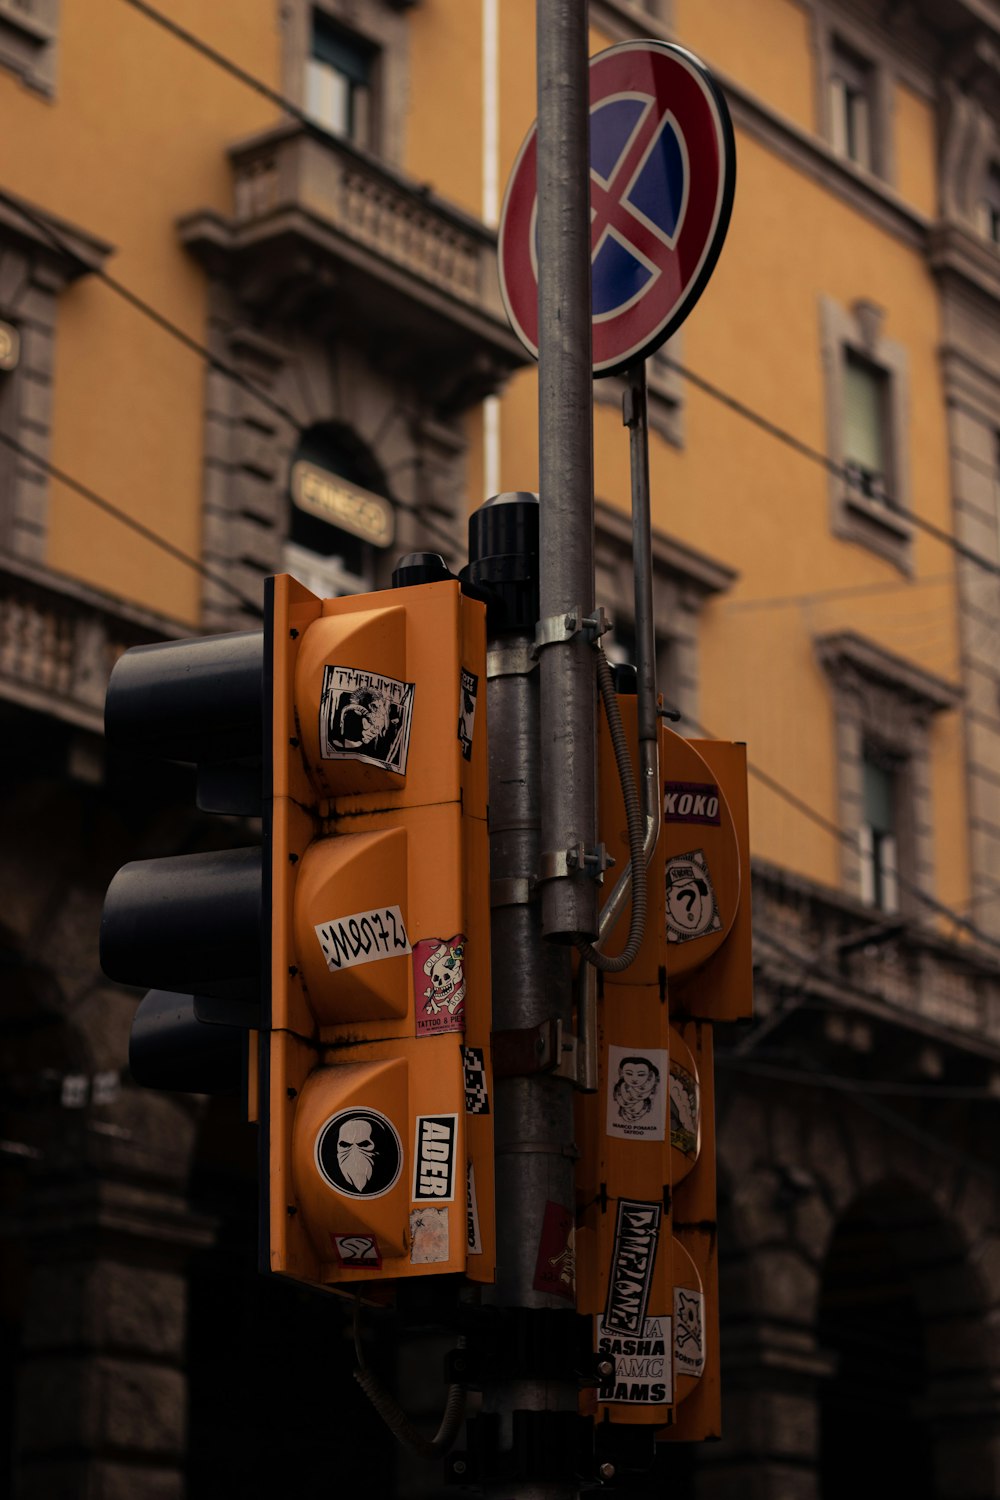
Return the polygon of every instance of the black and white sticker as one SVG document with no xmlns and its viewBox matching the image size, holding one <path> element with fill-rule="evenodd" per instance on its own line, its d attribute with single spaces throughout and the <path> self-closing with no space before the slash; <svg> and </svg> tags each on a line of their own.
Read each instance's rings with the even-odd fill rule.
<svg viewBox="0 0 1000 1500">
<path fill-rule="evenodd" d="M 670 1117 L 670 1140 L 673 1147 L 693 1161 L 697 1156 L 700 1136 L 700 1112 L 698 1083 L 694 1076 L 675 1059 L 671 1057 L 669 1075 Z"/>
<path fill-rule="evenodd" d="M 704 1295 L 699 1291 L 692 1291 L 677 1287 L 674 1291 L 674 1309 L 675 1329 L 674 1354 L 677 1373 L 698 1378 L 703 1374 L 705 1360 L 704 1319 Z"/>
<path fill-rule="evenodd" d="M 376 1237 L 371 1235 L 356 1234 L 354 1235 L 330 1235 L 332 1244 L 339 1264 L 347 1268 L 364 1269 L 382 1269 L 382 1258 Z"/>
<path fill-rule="evenodd" d="M 467 1164 L 467 1254 L 472 1255 L 482 1255 L 482 1246 L 476 1189 L 474 1167 L 471 1161 Z"/>
<path fill-rule="evenodd" d="M 411 1211 L 409 1215 L 410 1245 L 410 1260 L 412 1264 L 422 1264 L 446 1262 L 449 1258 L 449 1221 L 448 1210 L 443 1207 L 423 1206 Z"/>
<path fill-rule="evenodd" d="M 335 918 L 314 927 L 329 970 L 334 972 L 389 957 L 402 956 L 412 952 L 400 906 L 394 905 Z"/>
<path fill-rule="evenodd" d="M 619 1202 L 603 1323 L 605 1331 L 638 1335 L 643 1328 L 651 1289 L 662 1215 L 662 1203 L 622 1199 Z"/>
<path fill-rule="evenodd" d="M 668 823 L 688 823 L 719 826 L 721 821 L 718 787 L 714 784 L 667 781 L 664 787 L 664 821 Z"/>
<path fill-rule="evenodd" d="M 400 1176 L 403 1154 L 400 1138 L 392 1122 L 381 1111 L 365 1108 L 351 1108 L 339 1112 L 327 1120 L 318 1132 L 315 1149 L 316 1165 L 323 1178 L 337 1192 L 349 1198 L 373 1198 L 382 1196 L 392 1188 Z"/>
<path fill-rule="evenodd" d="M 597 1400 L 606 1404 L 660 1405 L 673 1400 L 671 1317 L 646 1317 L 640 1335 L 622 1335 L 606 1328 L 603 1317 L 596 1318 L 597 1353 L 612 1365 L 612 1373 L 602 1379 Z"/>
<path fill-rule="evenodd" d="M 416 685 L 352 667 L 327 665 L 324 670 L 320 710 L 320 755 L 325 760 L 354 760 L 402 775 L 406 770 Z"/>
<path fill-rule="evenodd" d="M 412 1201 L 444 1203 L 453 1201 L 455 1194 L 455 1161 L 457 1134 L 457 1114 L 416 1116 Z"/>
<path fill-rule="evenodd" d="M 607 1110 L 607 1131 L 609 1135 L 635 1140 L 664 1140 L 666 1123 L 666 1080 L 668 1059 L 666 1049 L 616 1046 L 610 1045 L 608 1049 Z"/>
<path fill-rule="evenodd" d="M 466 761 L 471 760 L 478 691 L 478 676 L 462 668 L 461 673 L 460 699 L 458 725 L 458 738 L 461 745 L 462 755 Z"/>
<path fill-rule="evenodd" d="M 466 1113 L 477 1115 L 488 1115 L 490 1111 L 485 1066 L 484 1049 L 470 1046 L 463 1046 L 463 1063 Z"/>
<path fill-rule="evenodd" d="M 671 858 L 666 864 L 666 917 L 668 942 L 678 943 L 692 940 L 721 929 L 722 923 L 718 912 L 714 890 L 703 851 L 699 849 Z"/>
</svg>

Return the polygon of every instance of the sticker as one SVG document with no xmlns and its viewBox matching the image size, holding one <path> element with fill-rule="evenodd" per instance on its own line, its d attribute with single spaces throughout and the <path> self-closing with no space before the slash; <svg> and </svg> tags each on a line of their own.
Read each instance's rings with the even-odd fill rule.
<svg viewBox="0 0 1000 1500">
<path fill-rule="evenodd" d="M 598 1392 L 598 1401 L 607 1404 L 657 1405 L 672 1402 L 671 1318 L 663 1316 L 645 1318 L 640 1336 L 622 1335 L 606 1329 L 604 1318 L 596 1318 L 597 1354 L 609 1358 L 613 1366 L 612 1373 L 603 1379 Z"/>
<path fill-rule="evenodd" d="M 439 1263 L 449 1260 L 449 1225 L 447 1208 L 423 1206 L 410 1212 L 409 1219 L 410 1241 L 410 1260 L 412 1264 Z"/>
<path fill-rule="evenodd" d="M 474 1169 L 472 1161 L 467 1164 L 467 1251 L 469 1255 L 482 1255 L 482 1247 Z"/>
<path fill-rule="evenodd" d="M 466 1112 L 475 1115 L 488 1115 L 490 1111 L 486 1076 L 484 1052 L 482 1048 L 463 1046 L 463 1063 Z"/>
<path fill-rule="evenodd" d="M 317 1136 L 315 1154 L 317 1168 L 327 1183 L 337 1192 L 351 1198 L 372 1198 L 382 1196 L 392 1188 L 400 1176 L 403 1154 L 400 1138 L 392 1122 L 382 1112 L 365 1108 L 353 1108 L 340 1111 L 325 1122 Z"/>
<path fill-rule="evenodd" d="M 575 1302 L 575 1225 L 572 1213 L 558 1204 L 548 1200 L 545 1209 L 533 1284 L 536 1291 L 551 1293 Z"/>
<path fill-rule="evenodd" d="M 614 1244 L 603 1323 L 604 1329 L 610 1332 L 638 1335 L 643 1328 L 652 1282 L 662 1211 L 661 1203 L 620 1199 L 618 1205 Z"/>
<path fill-rule="evenodd" d="M 673 1147 L 692 1160 L 697 1156 L 699 1143 L 699 1093 L 697 1080 L 689 1071 L 671 1058 L 669 1071 L 670 1121 L 670 1140 Z"/>
<path fill-rule="evenodd" d="M 452 1202 L 455 1195 L 455 1155 L 457 1132 L 457 1113 L 441 1115 L 418 1115 L 416 1119 L 412 1200 L 417 1201 Z"/>
<path fill-rule="evenodd" d="M 467 761 L 471 760 L 478 691 L 478 676 L 462 668 L 458 728 L 458 738 L 461 745 L 463 759 Z"/>
<path fill-rule="evenodd" d="M 465 936 L 457 934 L 449 939 L 431 938 L 418 941 L 413 951 L 415 1005 L 416 1011 L 415 1029 L 418 1036 L 463 1031 L 466 988 L 464 966 Z"/>
<path fill-rule="evenodd" d="M 331 1235 L 330 1237 L 337 1260 L 342 1267 L 352 1268 L 381 1269 L 382 1259 L 376 1237 L 368 1235 L 357 1234 L 353 1235 Z"/>
<path fill-rule="evenodd" d="M 688 823 L 721 826 L 720 802 L 717 785 L 711 784 L 669 781 L 664 784 L 664 821 L 668 823 Z"/>
<path fill-rule="evenodd" d="M 704 1298 L 702 1293 L 681 1288 L 674 1288 L 674 1308 L 675 1330 L 674 1351 L 677 1373 L 697 1377 L 702 1375 L 705 1362 L 704 1337 Z"/>
<path fill-rule="evenodd" d="M 320 711 L 320 755 L 325 760 L 354 760 L 402 775 L 406 772 L 414 698 L 414 684 L 350 667 L 327 665 L 324 670 Z"/>
<path fill-rule="evenodd" d="M 717 909 L 714 891 L 703 851 L 699 849 L 670 859 L 666 866 L 666 915 L 668 942 L 686 942 L 722 928 L 722 924 Z"/>
<path fill-rule="evenodd" d="M 406 955 L 411 949 L 400 907 L 396 905 L 336 918 L 314 927 L 329 969 L 334 972 L 389 957 Z"/>
<path fill-rule="evenodd" d="M 664 1079 L 668 1063 L 667 1050 L 657 1048 L 641 1050 L 611 1045 L 608 1049 L 608 1076 L 607 1131 L 609 1135 L 632 1139 L 664 1140 L 666 1119 Z"/>
</svg>

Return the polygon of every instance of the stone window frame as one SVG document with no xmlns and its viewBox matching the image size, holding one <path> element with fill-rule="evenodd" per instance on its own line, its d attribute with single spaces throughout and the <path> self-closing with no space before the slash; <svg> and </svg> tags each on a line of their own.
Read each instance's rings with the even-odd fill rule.
<svg viewBox="0 0 1000 1500">
<path fill-rule="evenodd" d="M 860 299 L 847 309 L 825 294 L 820 297 L 821 346 L 825 375 L 825 394 L 828 441 L 827 450 L 832 463 L 829 476 L 830 525 L 834 536 L 865 546 L 909 575 L 913 570 L 912 544 L 913 528 L 906 516 L 912 507 L 909 456 L 909 359 L 904 345 L 882 334 L 884 310 L 871 301 Z M 877 367 L 887 377 L 885 449 L 887 456 L 887 488 L 893 504 L 889 506 L 867 498 L 844 478 L 845 362 L 849 352 Z"/>
<path fill-rule="evenodd" d="M 311 53 L 313 12 L 320 12 L 326 19 L 374 49 L 370 110 L 371 114 L 370 146 L 356 149 L 397 166 L 403 164 L 406 105 L 408 94 L 408 26 L 406 13 L 418 0 L 292 0 L 283 7 L 284 46 L 283 51 L 283 92 L 305 109 L 306 95 L 306 65 Z"/>
<path fill-rule="evenodd" d="M 17 366 L 0 376 L 0 431 L 46 461 L 50 454 L 58 299 L 65 287 L 83 275 L 101 268 L 112 247 L 24 200 L 27 217 L 21 214 L 13 202 L 0 202 L 0 320 L 13 326 L 21 340 Z M 0 447 L 0 552 L 34 563 L 44 562 L 47 548 L 49 477 L 43 468 L 5 446 Z M 45 234 L 44 224 L 51 224 L 52 236 Z"/>
<path fill-rule="evenodd" d="M 739 576 L 737 571 L 652 528 L 652 541 L 654 626 L 657 642 L 657 685 L 667 707 L 679 710 L 682 717 L 675 727 L 682 732 L 697 733 L 699 669 L 698 621 L 707 600 L 730 589 Z M 630 630 L 634 628 L 634 582 L 631 516 L 598 499 L 595 506 L 595 565 L 597 602 L 606 608 L 612 620 L 620 619 Z"/>
<path fill-rule="evenodd" d="M 844 889 L 859 901 L 863 899 L 861 844 L 859 836 L 864 814 L 863 760 L 866 745 L 874 746 L 897 762 L 898 828 L 897 869 L 907 872 L 899 881 L 899 912 L 917 918 L 922 908 L 917 891 L 932 895 L 934 879 L 930 728 L 933 716 L 957 708 L 962 690 L 856 632 L 844 631 L 820 635 L 815 640 L 816 656 L 831 685 L 835 715 L 839 814 L 845 836 L 841 846 L 841 870 Z"/>
<path fill-rule="evenodd" d="M 814 47 L 816 57 L 818 133 L 833 151 L 835 135 L 831 95 L 831 86 L 838 48 L 856 58 L 870 70 L 870 99 L 871 167 L 864 167 L 842 152 L 836 152 L 837 159 L 848 169 L 866 178 L 874 178 L 890 186 L 896 184 L 896 162 L 893 133 L 893 96 L 895 81 L 895 60 L 886 43 L 836 9 L 817 3 L 814 14 Z"/>
<path fill-rule="evenodd" d="M 49 97 L 54 95 L 58 53 L 59 0 L 0 0 L 0 65 L 21 78 L 26 85 Z"/>
</svg>

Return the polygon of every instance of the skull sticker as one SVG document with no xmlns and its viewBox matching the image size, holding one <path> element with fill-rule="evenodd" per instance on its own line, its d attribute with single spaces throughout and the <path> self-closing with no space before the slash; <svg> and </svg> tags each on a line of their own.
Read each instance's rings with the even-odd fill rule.
<svg viewBox="0 0 1000 1500">
<path fill-rule="evenodd" d="M 457 934 L 448 939 L 434 938 L 422 940 L 414 945 L 413 952 L 417 1035 L 429 1035 L 444 1032 L 460 1032 L 464 1030 L 464 1009 L 466 993 L 464 962 L 466 941 L 463 934 Z"/>
<path fill-rule="evenodd" d="M 341 1111 L 326 1121 L 317 1135 L 315 1157 L 318 1170 L 330 1187 L 345 1196 L 371 1198 L 381 1196 L 393 1187 L 400 1175 L 403 1153 L 399 1135 L 389 1119 L 376 1110 L 359 1108 Z"/>
</svg>

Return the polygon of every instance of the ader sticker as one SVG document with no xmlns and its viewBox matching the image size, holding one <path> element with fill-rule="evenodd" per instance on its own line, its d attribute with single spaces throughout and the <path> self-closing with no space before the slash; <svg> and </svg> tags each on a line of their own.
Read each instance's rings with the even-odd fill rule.
<svg viewBox="0 0 1000 1500">
<path fill-rule="evenodd" d="M 361 1234 L 349 1235 L 331 1235 L 330 1237 L 338 1263 L 343 1267 L 365 1269 L 381 1269 L 382 1259 L 377 1240 L 374 1236 Z"/>
<path fill-rule="evenodd" d="M 416 1012 L 415 1029 L 418 1036 L 464 1031 L 464 1013 L 466 990 L 464 970 L 465 935 L 457 934 L 448 939 L 432 938 L 419 940 L 413 950 L 415 1008 Z"/>
<path fill-rule="evenodd" d="M 697 1080 L 690 1072 L 671 1058 L 669 1074 L 670 1116 L 670 1140 L 673 1147 L 692 1160 L 697 1156 L 699 1145 L 699 1093 Z"/>
<path fill-rule="evenodd" d="M 334 972 L 389 957 L 403 956 L 411 951 L 400 906 L 394 905 L 336 918 L 314 927 L 329 969 Z"/>
<path fill-rule="evenodd" d="M 576 1294 L 575 1269 L 575 1224 L 573 1215 L 569 1210 L 550 1200 L 546 1202 L 533 1284 L 535 1290 L 554 1294 L 575 1303 Z"/>
<path fill-rule="evenodd" d="M 467 761 L 471 760 L 478 691 L 478 676 L 462 668 L 461 673 L 460 699 L 458 725 L 458 737 L 463 758 Z"/>
<path fill-rule="evenodd" d="M 316 1166 L 323 1178 L 337 1192 L 349 1198 L 374 1198 L 384 1195 L 396 1184 L 402 1168 L 403 1152 L 400 1138 L 392 1122 L 378 1110 L 364 1108 L 351 1108 L 339 1112 L 326 1121 L 317 1135 L 315 1150 Z"/>
<path fill-rule="evenodd" d="M 467 1254 L 472 1255 L 479 1255 L 483 1254 L 474 1169 L 472 1161 L 467 1163 Z"/>
<path fill-rule="evenodd" d="M 676 943 L 689 941 L 721 929 L 722 924 L 717 908 L 714 892 L 703 850 L 699 849 L 671 858 L 666 864 L 666 917 L 668 942 Z"/>
<path fill-rule="evenodd" d="M 603 1323 L 605 1330 L 626 1334 L 639 1334 L 644 1324 L 653 1277 L 662 1212 L 662 1203 L 621 1199 L 618 1204 L 614 1243 Z"/>
<path fill-rule="evenodd" d="M 665 1079 L 668 1063 L 667 1049 L 630 1047 L 610 1045 L 608 1051 L 607 1131 L 609 1135 L 635 1140 L 645 1139 L 664 1141 L 666 1128 Z"/>
<path fill-rule="evenodd" d="M 414 699 L 415 685 L 351 667 L 327 665 L 324 670 L 320 711 L 320 755 L 325 760 L 353 760 L 401 775 L 406 772 Z"/>
<path fill-rule="evenodd" d="M 677 1373 L 691 1376 L 696 1378 L 702 1375 L 705 1362 L 704 1337 L 704 1298 L 701 1292 L 674 1288 L 674 1310 L 675 1328 L 674 1355 Z"/>
<path fill-rule="evenodd" d="M 596 1317 L 597 1354 L 612 1365 L 611 1373 L 604 1377 L 598 1391 L 598 1401 L 605 1404 L 658 1405 L 673 1401 L 671 1333 L 671 1318 L 662 1315 L 645 1318 L 640 1335 L 623 1335 L 607 1328 L 604 1317 Z"/>
<path fill-rule="evenodd" d="M 476 1047 L 463 1046 L 463 1064 L 466 1112 L 475 1115 L 488 1115 L 490 1111 L 485 1064 L 484 1049 Z"/>
<path fill-rule="evenodd" d="M 412 1264 L 424 1264 L 446 1262 L 449 1258 L 449 1231 L 448 1208 L 422 1206 L 410 1212 L 409 1219 L 410 1243 L 410 1260 Z"/>
<path fill-rule="evenodd" d="M 419 1115 L 416 1120 L 412 1201 L 452 1202 L 455 1196 L 455 1163 L 457 1132 L 457 1113 L 441 1115 Z"/>
</svg>

